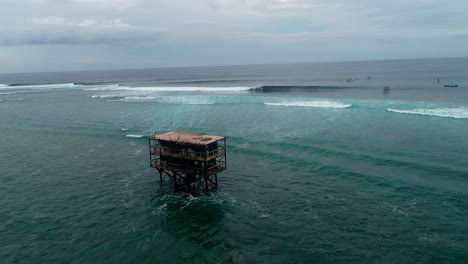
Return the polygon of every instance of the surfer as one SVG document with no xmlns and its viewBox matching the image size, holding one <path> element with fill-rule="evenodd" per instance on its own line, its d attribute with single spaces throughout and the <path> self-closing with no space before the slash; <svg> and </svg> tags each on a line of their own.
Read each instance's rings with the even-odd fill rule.
<svg viewBox="0 0 468 264">
<path fill-rule="evenodd" d="M 346 80 L 348 81 L 347 82 L 349 83 L 353 80 L 350 78 Z"/>
<path fill-rule="evenodd" d="M 385 87 L 384 88 L 383 93 L 386 94 L 388 94 L 390 92 L 390 88 L 387 86 Z"/>
<path fill-rule="evenodd" d="M 440 82 L 439 78 L 436 78 L 435 82 L 437 83 L 441 83 Z"/>
</svg>

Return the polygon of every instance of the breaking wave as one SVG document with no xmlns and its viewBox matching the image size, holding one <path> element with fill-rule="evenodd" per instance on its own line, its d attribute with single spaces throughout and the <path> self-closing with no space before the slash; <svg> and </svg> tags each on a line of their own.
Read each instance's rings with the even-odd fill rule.
<svg viewBox="0 0 468 264">
<path fill-rule="evenodd" d="M 144 135 L 134 134 L 128 134 L 130 135 L 126 135 L 126 137 L 133 138 L 140 138 L 144 137 Z"/>
<path fill-rule="evenodd" d="M 426 115 L 429 116 L 444 117 L 460 119 L 468 119 L 468 108 L 463 108 L 459 107 L 461 108 L 440 108 L 428 109 L 420 108 L 408 110 L 401 110 L 389 108 L 387 108 L 387 111 L 404 114 Z"/>
<path fill-rule="evenodd" d="M 248 91 L 254 88 L 246 86 L 236 87 L 130 87 L 115 85 L 107 85 L 105 86 L 98 87 L 83 89 L 89 91 L 138 91 L 171 92 L 176 92 L 199 91 L 212 92 L 216 91 L 218 92 L 221 91 Z"/>
<path fill-rule="evenodd" d="M 156 80 L 159 81 L 166 81 L 166 83 L 179 84 L 210 84 L 227 83 L 231 83 L 229 84 L 243 82 L 245 83 L 250 81 L 251 80 L 246 80 L 226 79 L 214 79 L 212 80 Z"/>
<path fill-rule="evenodd" d="M 0 92 L 0 95 L 5 95 L 16 94 L 16 92 Z"/>
<path fill-rule="evenodd" d="M 326 108 L 347 108 L 353 106 L 350 104 L 346 104 L 338 102 L 330 101 L 300 101 L 296 102 L 290 102 L 270 103 L 264 103 L 265 105 L 276 106 L 280 106 L 299 107 L 305 107 Z"/>
<path fill-rule="evenodd" d="M 85 97 L 94 98 L 99 98 L 103 99 L 110 98 L 118 98 L 122 97 L 121 95 L 109 94 L 105 94 L 103 95 L 88 95 Z"/>
<path fill-rule="evenodd" d="M 81 89 L 87 91 L 136 91 L 159 92 L 194 92 L 198 91 L 205 92 L 224 92 L 246 91 L 267 93 L 270 92 L 285 92 L 297 90 L 306 91 L 317 91 L 323 89 L 342 89 L 350 87 L 328 86 L 202 86 L 165 86 L 143 87 L 134 87 L 124 86 L 117 84 L 113 84 L 105 82 L 79 82 L 77 83 L 43 84 L 25 84 L 21 83 L 9 84 L 0 84 L 0 89 L 45 89 L 70 88 Z M 187 83 L 199 83 L 195 81 L 194 82 L 185 82 Z M 186 83 L 184 82 L 178 82 L 181 83 Z"/>
<path fill-rule="evenodd" d="M 125 97 L 123 100 L 131 101 L 136 100 L 134 101 L 143 100 L 151 100 L 156 98 L 157 97 L 147 96 L 149 97 L 141 96 L 128 96 L 130 97 Z"/>
</svg>

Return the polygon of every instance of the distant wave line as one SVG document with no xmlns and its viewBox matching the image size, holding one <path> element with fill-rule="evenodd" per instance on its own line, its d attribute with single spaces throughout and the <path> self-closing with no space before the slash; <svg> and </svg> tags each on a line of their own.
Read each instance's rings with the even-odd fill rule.
<svg viewBox="0 0 468 264">
<path fill-rule="evenodd" d="M 322 89 L 342 89 L 350 87 L 332 86 L 290 86 L 292 85 L 278 86 L 271 85 L 263 86 L 184 86 L 159 86 L 137 87 L 123 86 L 119 84 L 114 84 L 107 82 L 79 82 L 75 83 L 54 83 L 32 84 L 22 83 L 4 84 L 0 84 L 0 89 L 42 89 L 75 88 L 92 91 L 94 90 L 99 91 L 108 91 L 112 90 L 117 91 L 163 91 L 167 92 L 174 91 L 241 91 L 266 92 L 285 92 L 294 90 L 311 91 Z M 205 82 L 206 81 L 194 81 L 193 84 Z M 189 81 L 182 81 L 178 83 L 192 83 Z M 216 82 L 215 80 L 208 82 Z"/>
<path fill-rule="evenodd" d="M 236 83 L 242 82 L 246 83 L 247 82 L 251 82 L 251 80 L 231 80 L 222 79 L 218 80 L 157 80 L 161 82 L 164 81 L 167 83 L 175 84 L 176 83 L 187 84 L 192 83 L 196 84 L 207 83 L 233 83 L 238 82 Z"/>
<path fill-rule="evenodd" d="M 265 92 L 281 92 L 298 90 L 305 91 L 313 91 L 321 89 L 342 89 L 349 88 L 351 87 L 337 86 L 309 86 L 311 85 L 297 86 L 286 85 L 282 86 L 269 85 L 265 86 L 261 86 L 254 88 L 252 88 L 252 91 Z"/>
<path fill-rule="evenodd" d="M 295 90 L 302 90 L 309 91 L 321 89 L 343 89 L 349 87 L 331 86 L 217 86 L 219 87 L 211 86 L 204 86 L 206 87 L 198 86 L 161 86 L 139 87 L 134 87 L 115 85 L 103 85 L 98 87 L 86 88 L 83 90 L 94 91 L 108 91 L 112 90 L 119 91 L 162 91 L 166 92 L 171 91 L 225 91 L 241 91 L 264 92 L 285 92 Z"/>
<path fill-rule="evenodd" d="M 120 85 L 116 84 L 96 85 L 88 85 L 77 83 L 66 83 L 44 84 L 20 84 L 14 83 L 12 84 L 0 84 L 0 89 L 55 89 L 74 88 L 78 88 L 82 89 L 88 87 L 117 87 Z"/>
<path fill-rule="evenodd" d="M 199 87 L 195 86 L 179 87 L 134 87 L 120 86 L 106 86 L 91 88 L 83 89 L 89 91 L 152 91 L 159 92 L 157 91 L 166 92 L 174 92 L 181 91 L 179 92 L 196 91 L 247 91 L 252 89 L 253 87 L 244 86 L 236 87 Z"/>
<path fill-rule="evenodd" d="M 77 85 L 73 83 L 61 83 L 59 84 L 12 84 L 8 85 L 4 84 L 0 85 L 0 89 L 44 89 L 63 88 L 71 88 L 82 87 L 79 85 Z"/>
</svg>

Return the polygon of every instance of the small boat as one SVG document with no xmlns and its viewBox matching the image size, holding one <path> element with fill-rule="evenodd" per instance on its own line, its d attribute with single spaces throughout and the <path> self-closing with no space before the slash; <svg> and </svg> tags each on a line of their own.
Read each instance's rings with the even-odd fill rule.
<svg viewBox="0 0 468 264">
<path fill-rule="evenodd" d="M 458 87 L 458 85 L 456 84 L 451 83 L 449 84 L 444 85 L 444 87 Z"/>
</svg>

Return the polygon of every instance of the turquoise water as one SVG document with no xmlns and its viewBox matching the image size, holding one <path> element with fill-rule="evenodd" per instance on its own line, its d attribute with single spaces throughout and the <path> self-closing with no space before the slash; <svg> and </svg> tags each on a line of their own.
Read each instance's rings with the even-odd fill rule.
<svg viewBox="0 0 468 264">
<path fill-rule="evenodd" d="M 227 67 L 63 73 L 0 75 L 0 169 L 0 263 L 465 263 L 468 259 L 468 78 L 463 75 L 468 67 L 468 59 L 329 64 Z M 173 192 L 171 182 L 159 183 L 157 172 L 149 167 L 147 136 L 171 130 L 171 116 L 174 130 L 228 136 L 228 170 L 219 175 L 219 189 L 201 197 Z M 434 76 L 460 85 L 450 90 L 433 82 Z M 382 92 L 383 85 L 391 86 L 391 93 L 385 96 Z"/>
</svg>

